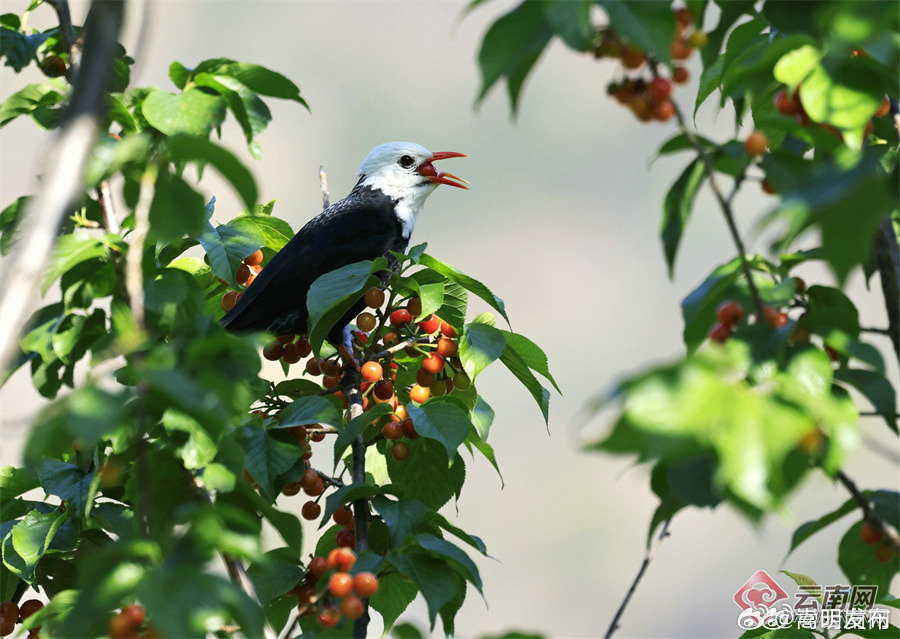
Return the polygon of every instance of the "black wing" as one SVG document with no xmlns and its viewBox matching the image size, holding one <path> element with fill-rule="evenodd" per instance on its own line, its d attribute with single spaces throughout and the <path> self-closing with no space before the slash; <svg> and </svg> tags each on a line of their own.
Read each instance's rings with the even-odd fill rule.
<svg viewBox="0 0 900 639">
<path fill-rule="evenodd" d="M 270 331 L 280 335 L 306 333 L 308 329 L 307 294 L 312 283 L 320 276 L 343 266 L 364 260 L 373 260 L 391 250 L 403 252 L 406 248 L 400 224 L 394 213 L 394 202 L 385 194 L 367 189 L 357 189 L 346 198 L 336 203 L 311 220 L 274 256 L 244 293 L 239 301 L 220 321 L 230 331 Z"/>
</svg>

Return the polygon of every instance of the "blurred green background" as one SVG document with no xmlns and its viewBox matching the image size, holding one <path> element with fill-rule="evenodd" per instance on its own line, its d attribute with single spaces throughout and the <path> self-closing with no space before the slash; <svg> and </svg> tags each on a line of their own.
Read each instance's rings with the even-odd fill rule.
<svg viewBox="0 0 900 639">
<path fill-rule="evenodd" d="M 322 207 L 317 168 L 324 164 L 333 202 L 350 191 L 361 159 L 378 143 L 395 140 L 415 141 L 431 149 L 469 154 L 442 167 L 473 182 L 469 192 L 441 188 L 429 199 L 412 241 L 427 241 L 431 253 L 483 281 L 505 300 L 513 328 L 543 346 L 565 395 L 552 397 L 549 436 L 533 399 L 500 366 L 485 371 L 478 386 L 497 414 L 491 435 L 506 487 L 484 459 L 467 460 L 468 480 L 458 504 L 447 505 L 444 514 L 484 540 L 495 561 L 479 560 L 488 607 L 472 592 L 456 620 L 459 636 L 471 637 L 519 628 L 557 636 L 602 636 L 641 562 L 648 523 L 656 504 L 644 470 L 627 459 L 580 453 L 582 439 L 607 429 L 609 419 L 597 419 L 583 431 L 578 415 L 589 398 L 624 374 L 681 353 L 679 300 L 715 267 L 735 255 L 723 221 L 708 192 L 702 192 L 681 248 L 675 281 L 668 280 L 658 235 L 662 198 L 687 160 L 677 155 L 648 166 L 654 150 L 675 131 L 674 123 L 645 125 L 605 95 L 606 84 L 620 73 L 618 67 L 553 45 L 527 81 L 518 119 L 511 122 L 507 97 L 495 89 L 477 111 L 473 106 L 480 82 L 475 56 L 486 28 L 516 3 L 493 1 L 466 15 L 463 2 L 152 2 L 130 3 L 124 45 L 136 59 L 131 84 L 173 89 L 166 70 L 175 59 L 190 68 L 206 58 L 223 57 L 265 65 L 292 78 L 312 108 L 311 115 L 294 103 L 268 100 L 275 119 L 260 139 L 264 158 L 253 162 L 233 121 L 225 123 L 223 141 L 255 171 L 263 202 L 279 199 L 275 212 L 298 229 Z M 798 571 L 825 585 L 843 581 L 835 561 L 837 541 L 854 519 L 847 518 L 805 544 L 781 566 L 794 527 L 837 507 L 847 495 L 820 476 L 813 475 L 782 515 L 755 529 L 732 510 L 680 512 L 622 622 L 618 637 L 717 637 L 739 635 L 733 594 L 757 569 Z M 49 136 L 21 117 L 0 132 L 0 207 L 39 188 L 40 160 L 52 151 Z M 22 370 L 0 392 L 2 464 L 17 464 L 29 423 L 43 403 Z M 882 423 L 866 420 L 867 442 L 846 470 L 863 487 L 899 485 L 897 461 L 877 449 L 897 450 Z M 755 250 L 766 248 L 753 223 L 774 202 L 749 183 L 737 203 L 738 220 Z M 878 284 L 869 293 L 857 272 L 848 283 L 866 326 L 887 326 Z M 734 136 L 732 112 L 716 113 L 714 96 L 700 111 L 697 122 L 703 133 L 721 140 Z M 240 210 L 238 200 L 208 171 L 200 190 L 217 198 L 216 218 L 225 221 Z M 0 71 L 0 99 L 41 78 L 33 66 L 24 74 Z M 418 599 L 400 619 L 427 627 L 426 605 Z M 56 15 L 42 5 L 29 17 L 30 26 L 50 27 Z M 797 271 L 810 283 L 830 281 L 826 273 L 808 265 Z M 695 92 L 694 82 L 674 95 L 689 112 Z M 22 13 L 29 3 L 3 0 L 0 11 Z M 89 3 L 71 2 L 75 23 L 81 24 Z M 280 498 L 299 512 L 303 498 Z M 699 60 L 692 60 L 691 73 L 699 76 Z M 278 366 L 269 367 L 273 379 L 282 377 Z M 134 49 L 145 27 L 145 46 Z M 791 593 L 789 578 L 775 577 Z M 473 302 L 471 315 L 485 309 Z"/>
</svg>

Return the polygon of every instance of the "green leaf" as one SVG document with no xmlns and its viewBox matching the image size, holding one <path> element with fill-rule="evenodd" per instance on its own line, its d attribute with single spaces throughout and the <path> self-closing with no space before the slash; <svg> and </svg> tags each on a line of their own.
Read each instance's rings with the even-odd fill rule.
<svg viewBox="0 0 900 639">
<path fill-rule="evenodd" d="M 56 511 L 43 514 L 34 509 L 14 526 L 11 533 L 12 546 L 18 556 L 23 562 L 19 576 L 29 582 L 33 579 L 35 568 L 42 557 L 48 551 L 53 540 L 63 523 L 69 520 L 69 514 Z M 4 548 L 4 561 L 6 553 Z"/>
<path fill-rule="evenodd" d="M 889 562 L 883 563 L 876 558 L 874 547 L 865 543 L 862 539 L 861 532 L 866 521 L 862 520 L 855 523 L 840 540 L 838 548 L 838 564 L 851 585 L 865 585 L 876 586 L 879 592 L 888 592 L 892 581 L 900 568 L 900 557 L 895 553 L 893 557 Z"/>
<path fill-rule="evenodd" d="M 241 127 L 253 155 L 258 158 L 258 154 L 254 154 L 252 143 L 254 138 L 265 130 L 272 118 L 271 114 L 267 106 L 256 94 L 234 78 L 222 75 L 213 75 L 205 73 L 195 74 L 192 80 L 196 85 L 210 88 L 222 95 Z"/>
<path fill-rule="evenodd" d="M 380 258 L 373 262 L 368 260 L 348 265 L 322 275 L 313 282 L 307 296 L 307 304 L 310 325 L 309 340 L 315 354 L 319 353 L 327 335 L 331 331 L 335 324 L 351 306 L 359 300 L 365 290 L 380 283 L 378 279 L 373 273 L 386 269 L 386 259 Z"/>
<path fill-rule="evenodd" d="M 388 453 L 387 458 L 388 473 L 393 484 L 405 487 L 404 498 L 416 500 L 433 509 L 438 509 L 459 491 L 464 479 L 465 468 L 461 457 L 456 455 L 451 466 L 445 448 L 440 442 L 422 437 L 408 442 L 410 453 L 409 458 L 403 462 L 398 462 Z"/>
<path fill-rule="evenodd" d="M 183 179 L 164 170 L 159 173 L 154 194 L 149 213 L 150 225 L 157 236 L 165 242 L 175 242 L 187 235 L 195 236 L 201 233 L 204 226 L 205 217 L 204 198 Z"/>
<path fill-rule="evenodd" d="M 545 16 L 553 30 L 570 48 L 578 52 L 584 52 L 590 48 L 593 31 L 593 26 L 590 20 L 590 11 L 594 0 L 579 0 L 568 2 L 549 2 L 544 5 Z"/>
<path fill-rule="evenodd" d="M 181 134 L 170 136 L 167 140 L 167 146 L 175 162 L 189 162 L 208 163 L 218 170 L 221 174 L 233 187 L 248 208 L 256 204 L 258 193 L 256 183 L 250 171 L 232 154 L 222 147 L 206 139 L 195 136 Z"/>
<path fill-rule="evenodd" d="M 461 529 L 453 525 L 445 517 L 434 511 L 427 513 L 425 519 L 437 525 L 441 528 L 451 533 L 484 555 L 488 557 L 486 548 L 482 540 L 476 536 L 467 534 Z"/>
<path fill-rule="evenodd" d="M 336 466 L 346 450 L 352 443 L 365 429 L 373 424 L 380 417 L 391 413 L 392 409 L 390 403 L 383 403 L 375 406 L 355 418 L 345 427 L 338 425 L 339 432 L 336 440 L 334 444 L 334 462 Z"/>
<path fill-rule="evenodd" d="M 40 486 L 40 481 L 38 475 L 33 471 L 25 468 L 19 469 L 12 466 L 3 466 L 0 470 L 0 491 L 4 500 L 11 499 Z"/>
<path fill-rule="evenodd" d="M 224 120 L 226 111 L 226 102 L 221 96 L 207 89 L 191 88 L 178 95 L 157 90 L 150 93 L 143 102 L 141 108 L 142 113 L 150 125 L 166 135 L 173 135 L 181 133 L 204 137 L 208 137 L 212 130 L 219 127 Z"/>
<path fill-rule="evenodd" d="M 261 606 L 241 590 L 239 586 L 221 577 L 198 572 L 195 567 L 188 564 L 166 564 L 150 573 L 139 584 L 136 593 L 147 610 L 147 615 L 164 636 L 195 638 L 205 637 L 211 632 L 220 631 L 232 617 L 247 636 L 262 636 L 264 619 Z"/>
<path fill-rule="evenodd" d="M 415 598 L 419 591 L 416 585 L 399 573 L 390 573 L 380 578 L 378 592 L 369 599 L 370 606 L 383 617 L 385 631 L 389 629 Z"/>
<path fill-rule="evenodd" d="M 89 513 L 88 497 L 94 473 L 87 474 L 76 465 L 54 460 L 44 460 L 37 469 L 43 491 L 49 495 L 54 495 L 67 502 L 67 509 L 77 517 L 82 517 Z"/>
<path fill-rule="evenodd" d="M 548 361 L 547 357 L 543 350 L 528 338 L 523 335 L 503 330 L 502 332 L 505 339 L 506 347 L 515 351 L 519 356 L 531 369 L 540 374 L 553 384 L 555 389 L 561 394 L 561 390 L 550 373 Z"/>
<path fill-rule="evenodd" d="M 649 55 L 667 65 L 671 62 L 670 45 L 676 34 L 676 22 L 671 6 L 666 3 L 648 2 L 635 3 L 622 0 L 599 0 L 599 4 L 604 8 L 609 16 L 609 23 L 616 33 L 635 44 Z"/>
<path fill-rule="evenodd" d="M 445 559 L 450 567 L 472 584 L 482 593 L 482 584 L 478 568 L 465 552 L 450 542 L 427 533 L 415 534 L 416 541 L 430 553 Z"/>
<path fill-rule="evenodd" d="M 782 56 L 776 64 L 773 71 L 775 79 L 793 89 L 801 84 L 819 63 L 821 55 L 815 46 L 807 44 L 789 52 Z"/>
<path fill-rule="evenodd" d="M 261 66 L 247 63 L 231 63 L 216 69 L 216 74 L 235 78 L 253 92 L 266 96 L 295 101 L 308 109 L 308 105 L 300 95 L 300 90 L 294 83 L 285 76 Z"/>
<path fill-rule="evenodd" d="M 391 541 L 393 548 L 400 548 L 404 543 L 407 535 L 411 533 L 422 520 L 428 511 L 428 507 L 418 501 L 407 499 L 403 499 L 395 501 L 383 496 L 375 496 L 371 502 L 372 506 L 381 516 L 390 531 Z"/>
<path fill-rule="evenodd" d="M 552 38 L 553 32 L 545 17 L 543 3 L 535 2 L 522 2 L 519 6 L 495 21 L 484 36 L 478 56 L 478 62 L 481 70 L 482 82 L 475 105 L 480 104 L 493 85 L 501 79 L 506 80 L 513 116 L 517 113 L 520 92 L 527 76 Z"/>
<path fill-rule="evenodd" d="M 49 32 L 26 33 L 17 29 L 10 29 L 5 26 L 0 29 L 2 36 L 2 56 L 6 58 L 6 66 L 13 68 L 16 73 L 20 72 L 34 60 L 39 49 L 49 37 Z"/>
<path fill-rule="evenodd" d="M 379 486 L 375 486 L 360 482 L 342 486 L 327 496 L 325 507 L 322 517 L 321 524 L 323 526 L 328 524 L 335 511 L 343 504 L 348 504 L 360 499 L 367 499 L 377 495 L 396 493 L 401 491 L 402 487 L 393 485 Z"/>
<path fill-rule="evenodd" d="M 856 501 L 852 499 L 848 499 L 837 509 L 812 521 L 809 521 L 796 529 L 791 537 L 791 547 L 788 553 L 785 557 L 786 560 L 796 548 L 805 541 L 824 528 L 830 525 L 858 508 Z M 863 494 L 867 497 L 871 496 L 871 491 L 865 491 Z"/>
<path fill-rule="evenodd" d="M 270 432 L 258 427 L 244 426 L 237 431 L 237 440 L 246 455 L 246 468 L 265 494 L 273 500 L 275 496 L 273 483 L 275 478 L 289 469 L 301 458 L 302 450 L 295 444 L 275 439 Z"/>
<path fill-rule="evenodd" d="M 400 624 L 394 625 L 391 629 L 391 636 L 397 639 L 425 639 L 420 629 L 411 623 L 404 622 Z"/>
<path fill-rule="evenodd" d="M 703 164 L 699 158 L 691 162 L 685 170 L 673 184 L 665 198 L 661 232 L 662 240 L 670 277 L 673 277 L 676 254 L 685 228 L 691 213 L 696 195 L 704 179 L 705 172 Z"/>
<path fill-rule="evenodd" d="M 305 396 L 297 399 L 287 406 L 279 415 L 277 423 L 271 425 L 270 428 L 286 428 L 298 425 L 305 425 L 321 423 L 336 427 L 341 426 L 341 416 L 339 412 L 329 400 L 321 396 Z"/>
<path fill-rule="evenodd" d="M 289 592 L 302 581 L 306 573 L 293 559 L 294 552 L 286 547 L 266 552 L 263 559 L 249 566 L 247 573 L 254 585 L 260 602 L 264 605 Z"/>
<path fill-rule="evenodd" d="M 265 241 L 265 246 L 275 252 L 280 251 L 290 240 L 294 234 L 289 224 L 283 220 L 267 214 L 254 213 L 242 214 L 234 219 L 228 224 L 239 230 L 248 225 L 254 225 L 262 234 Z M 268 204 L 273 205 L 274 201 Z"/>
<path fill-rule="evenodd" d="M 250 228 L 239 228 L 227 224 L 214 227 L 207 223 L 204 231 L 196 236 L 208 255 L 213 273 L 229 283 L 232 288 L 238 288 L 235 278 L 237 269 L 242 261 L 265 244 L 265 240 L 262 234 L 258 230 L 254 231 Z"/>
<path fill-rule="evenodd" d="M 421 258 L 421 264 L 434 270 L 450 280 L 457 283 L 467 290 L 473 293 L 479 297 L 500 313 L 509 325 L 509 320 L 505 310 L 505 306 L 502 300 L 493 294 L 488 288 L 478 281 L 464 274 L 455 268 L 440 261 L 427 254 L 423 254 Z M 449 294 L 445 290 L 445 297 Z"/>
<path fill-rule="evenodd" d="M 459 356 L 465 371 L 473 381 L 489 364 L 500 357 L 506 347 L 506 343 L 503 332 L 488 324 L 473 322 L 466 325 L 459 341 Z"/>
<path fill-rule="evenodd" d="M 41 295 L 46 294 L 52 284 L 64 273 L 84 261 L 106 255 L 108 249 L 104 242 L 94 237 L 78 234 L 68 234 L 62 236 L 57 240 L 54 251 L 47 268 L 41 286 Z"/>
<path fill-rule="evenodd" d="M 716 308 L 721 301 L 725 293 L 737 280 L 741 274 L 741 262 L 739 257 L 718 267 L 705 279 L 703 283 L 691 292 L 681 303 L 682 313 L 685 324 L 683 339 L 689 350 L 696 348 L 706 337 L 706 333 L 715 320 Z"/>
<path fill-rule="evenodd" d="M 898 434 L 897 415 L 897 404 L 896 393 L 890 382 L 883 374 L 865 369 L 855 369 L 842 367 L 835 372 L 835 378 L 851 385 L 863 394 L 872 404 L 875 409 L 885 420 L 888 425 L 894 432 Z"/>
<path fill-rule="evenodd" d="M 503 351 L 500 359 L 514 375 L 526 388 L 538 404 L 544 417 L 545 425 L 549 428 L 549 407 L 550 395 L 548 390 L 543 387 L 531 371 L 528 365 L 516 350 L 507 346 Z"/>
<path fill-rule="evenodd" d="M 456 455 L 456 450 L 465 439 L 471 426 L 471 421 L 468 413 L 459 407 L 451 397 L 443 398 L 439 397 L 430 399 L 418 407 L 411 403 L 407 406 L 408 414 L 413 420 L 417 432 L 423 437 L 439 441 L 444 447 L 450 460 Z"/>
<path fill-rule="evenodd" d="M 430 622 L 433 631 L 438 613 L 445 604 L 452 600 L 456 593 L 456 586 L 446 577 L 446 562 L 420 553 L 404 554 L 388 553 L 388 560 L 395 565 L 402 574 L 414 581 L 421 591 L 427 603 Z"/>
<path fill-rule="evenodd" d="M 0 104 L 0 127 L 2 127 L 20 115 L 32 113 L 41 108 L 52 106 L 63 100 L 64 96 L 49 84 L 30 84 L 10 96 Z"/>
</svg>

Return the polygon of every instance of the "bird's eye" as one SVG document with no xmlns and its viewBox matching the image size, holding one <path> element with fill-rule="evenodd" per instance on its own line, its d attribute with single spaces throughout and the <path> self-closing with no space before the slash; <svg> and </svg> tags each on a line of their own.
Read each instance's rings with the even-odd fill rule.
<svg viewBox="0 0 900 639">
<path fill-rule="evenodd" d="M 403 155 L 398 162 L 402 168 L 408 169 L 414 166 L 415 162 L 414 158 L 409 155 Z"/>
</svg>

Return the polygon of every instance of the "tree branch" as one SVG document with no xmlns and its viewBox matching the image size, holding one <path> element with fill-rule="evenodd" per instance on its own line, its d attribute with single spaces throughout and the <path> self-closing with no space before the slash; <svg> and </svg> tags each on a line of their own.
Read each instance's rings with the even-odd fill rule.
<svg viewBox="0 0 900 639">
<path fill-rule="evenodd" d="M 146 322 L 144 302 L 143 273 L 143 261 L 144 245 L 149 229 L 149 211 L 152 201 L 159 168 L 156 163 L 151 162 L 142 175 L 138 202 L 135 208 L 135 225 L 132 234 L 127 256 L 125 273 L 126 277 L 125 283 L 131 312 L 138 326 L 142 331 L 146 330 Z"/>
<path fill-rule="evenodd" d="M 731 203 L 734 193 L 726 199 L 717 181 L 710 157 L 688 125 L 679 107 L 673 102 L 677 121 L 680 129 L 696 152 L 703 165 L 705 173 L 711 189 L 726 219 L 727 224 L 741 261 L 742 270 L 747 281 L 749 289 L 757 316 L 761 318 L 763 314 L 763 304 L 758 290 L 753 279 L 751 268 L 746 256 L 746 251 L 741 237 L 737 228 Z"/>
<path fill-rule="evenodd" d="M 71 100 L 53 144 L 54 151 L 43 180 L 45 187 L 28 205 L 23 215 L 22 234 L 7 265 L 8 272 L 17 273 L 5 284 L 0 301 L 0 371 L 6 371 L 13 359 L 23 329 L 61 224 L 83 196 L 83 175 L 92 149 L 97 138 L 103 111 L 103 99 L 112 68 L 112 61 L 123 18 L 123 0 L 108 0 L 92 4 L 85 28 L 91 30 L 86 42 L 82 62 L 82 72 L 76 80 Z"/>
<path fill-rule="evenodd" d="M 319 176 L 322 195 L 323 203 L 323 209 L 327 209 L 330 205 L 330 195 L 328 190 L 327 181 L 327 177 L 323 166 L 320 165 L 319 170 Z"/>
<path fill-rule="evenodd" d="M 671 519 L 665 521 L 661 530 L 657 538 L 656 544 L 646 552 L 644 559 L 640 568 L 625 597 L 619 607 L 604 636 L 604 639 L 609 639 L 619 627 L 618 623 L 636 589 L 654 556 L 664 539 L 670 535 L 668 531 Z"/>
<path fill-rule="evenodd" d="M 869 500 L 861 492 L 851 478 L 842 471 L 839 471 L 836 477 L 841 484 L 845 487 L 859 506 L 867 523 L 882 534 L 885 539 L 900 553 L 900 533 L 890 524 L 877 515 L 874 511 Z"/>
<path fill-rule="evenodd" d="M 78 53 L 77 40 L 67 0 L 47 0 L 47 3 L 51 5 L 55 10 L 59 19 L 61 36 L 69 61 L 69 67 L 66 74 L 67 80 L 73 84 L 78 74 L 78 63 L 76 58 Z"/>
</svg>

